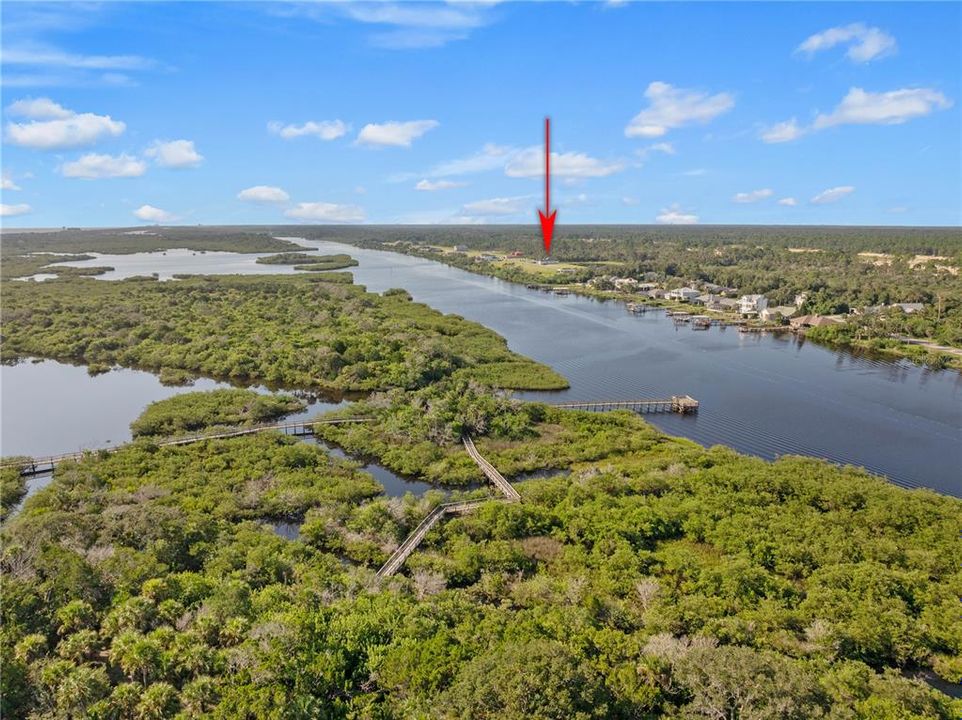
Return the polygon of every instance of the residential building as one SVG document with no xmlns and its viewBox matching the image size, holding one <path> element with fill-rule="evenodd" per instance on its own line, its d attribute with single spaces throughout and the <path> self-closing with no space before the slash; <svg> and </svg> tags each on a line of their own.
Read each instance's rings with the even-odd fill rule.
<svg viewBox="0 0 962 720">
<path fill-rule="evenodd" d="M 744 315 L 757 315 L 767 307 L 768 301 L 764 295 L 756 294 L 744 295 L 739 298 L 738 311 Z"/>
<path fill-rule="evenodd" d="M 701 295 L 700 291 L 690 287 L 682 287 L 669 291 L 668 298 L 682 302 L 691 302 Z"/>
<path fill-rule="evenodd" d="M 790 327 L 797 329 L 809 327 L 817 327 L 833 325 L 842 321 L 840 319 L 826 316 L 816 315 L 805 315 L 790 319 Z"/>
<path fill-rule="evenodd" d="M 797 312 L 797 308 L 793 305 L 789 306 L 778 306 L 766 308 L 760 311 L 759 316 L 763 321 L 772 321 L 776 320 L 780 317 L 785 318 L 790 318 Z"/>
</svg>

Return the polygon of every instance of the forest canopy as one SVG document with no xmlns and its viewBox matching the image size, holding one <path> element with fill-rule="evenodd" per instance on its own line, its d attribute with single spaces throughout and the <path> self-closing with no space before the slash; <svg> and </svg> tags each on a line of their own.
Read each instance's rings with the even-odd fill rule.
<svg viewBox="0 0 962 720">
<path fill-rule="evenodd" d="M 962 502 L 926 491 L 905 491 L 858 470 L 793 456 L 772 463 L 666 436 L 629 413 L 593 414 L 520 404 L 456 384 L 374 398 L 364 408 L 379 412 L 378 422 L 348 428 L 358 448 L 368 433 L 372 452 L 386 442 L 409 450 L 433 436 L 454 468 L 458 432 L 472 432 L 482 453 L 514 481 L 524 500 L 517 504 L 492 503 L 436 527 L 407 562 L 403 574 L 378 584 L 373 572 L 440 498 L 387 498 L 357 465 L 329 457 L 320 447 L 272 433 L 166 448 L 141 440 L 112 453 L 60 466 L 50 487 L 35 494 L 3 530 L 3 597 L 1 642 L 4 716 L 343 718 L 829 718 L 835 720 L 954 719 L 962 706 L 908 675 L 926 667 L 956 681 L 962 674 L 962 622 L 960 618 Z M 297 539 L 282 538 L 271 529 L 275 520 L 302 522 Z M 561 474 L 518 480 L 518 473 L 549 468 Z"/>
<path fill-rule="evenodd" d="M 549 368 L 510 351 L 503 338 L 479 324 L 412 302 L 406 293 L 373 294 L 349 283 L 350 275 L 321 273 L 302 276 L 233 276 L 187 277 L 171 282 L 136 279 L 114 282 L 79 279 L 38 283 L 9 283 L 1 299 L 4 322 L 3 357 L 36 356 L 75 361 L 107 367 L 116 364 L 158 371 L 179 370 L 245 384 L 261 383 L 274 387 L 341 392 L 420 387 L 447 376 L 480 377 L 499 388 L 546 389 L 567 387 L 566 381 Z"/>
<path fill-rule="evenodd" d="M 291 395 L 277 394 L 264 394 L 244 389 L 218 389 L 186 393 L 150 403 L 131 425 L 133 437 L 152 436 L 173 436 L 225 426 L 254 425 L 276 419 L 305 408 L 307 404 Z"/>
</svg>

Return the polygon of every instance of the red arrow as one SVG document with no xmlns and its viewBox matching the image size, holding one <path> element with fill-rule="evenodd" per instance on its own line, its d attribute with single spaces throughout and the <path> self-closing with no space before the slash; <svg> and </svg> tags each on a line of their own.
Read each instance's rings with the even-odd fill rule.
<svg viewBox="0 0 962 720">
<path fill-rule="evenodd" d="M 550 200 L 550 118 L 546 117 L 545 122 L 545 211 L 538 210 L 538 216 L 540 221 L 545 251 L 546 256 L 550 254 L 550 250 L 556 216 L 556 211 L 551 211 Z"/>
</svg>

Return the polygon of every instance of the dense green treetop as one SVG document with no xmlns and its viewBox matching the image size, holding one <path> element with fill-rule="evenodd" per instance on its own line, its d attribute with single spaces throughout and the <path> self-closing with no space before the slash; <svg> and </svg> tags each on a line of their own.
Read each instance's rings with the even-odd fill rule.
<svg viewBox="0 0 962 720">
<path fill-rule="evenodd" d="M 233 276 L 189 277 L 165 283 L 143 279 L 113 282 L 77 279 L 39 283 L 8 283 L 1 299 L 4 322 L 3 357 L 42 356 L 107 366 L 118 364 L 157 371 L 180 370 L 246 384 L 262 383 L 278 387 L 337 391 L 419 387 L 451 375 L 477 377 L 498 387 L 541 389 L 566 387 L 566 381 L 550 369 L 509 351 L 504 339 L 480 325 L 412 302 L 406 293 L 373 294 L 347 282 L 349 274 L 314 274 L 287 276 Z"/>
<path fill-rule="evenodd" d="M 305 408 L 307 404 L 291 395 L 275 394 L 264 394 L 244 389 L 218 389 L 210 391 L 194 392 L 177 395 L 149 404 L 131 426 L 133 437 L 180 435 L 225 426 L 253 425 L 270 421 Z"/>
<path fill-rule="evenodd" d="M 363 405 L 379 422 L 341 429 L 359 445 L 367 433 L 372 452 L 384 441 L 414 453 L 424 440 L 442 449 L 439 461 L 457 469 L 458 433 L 474 433 L 481 451 L 508 475 L 552 467 L 562 474 L 517 482 L 523 503 L 492 503 L 436 527 L 407 562 L 403 574 L 378 584 L 372 573 L 440 497 L 388 499 L 355 464 L 330 458 L 319 447 L 273 433 L 161 449 L 144 440 L 58 468 L 53 484 L 33 496 L 2 531 L 3 623 L 0 638 L 4 717 L 432 718 L 709 718 L 873 720 L 955 719 L 962 706 L 901 673 L 931 667 L 948 679 L 962 677 L 962 624 L 957 610 L 962 583 L 962 502 L 925 491 L 905 491 L 855 469 L 792 456 L 771 463 L 665 436 L 630 413 L 591 414 L 524 405 L 457 382 L 414 393 L 374 396 Z M 304 518 L 296 541 L 276 536 L 264 520 Z"/>
<path fill-rule="evenodd" d="M 322 271 L 336 270 L 359 265 L 355 259 L 346 254 L 324 255 L 313 255 L 302 252 L 290 252 L 257 258 L 257 263 L 264 264 L 292 265 L 299 270 Z"/>
</svg>

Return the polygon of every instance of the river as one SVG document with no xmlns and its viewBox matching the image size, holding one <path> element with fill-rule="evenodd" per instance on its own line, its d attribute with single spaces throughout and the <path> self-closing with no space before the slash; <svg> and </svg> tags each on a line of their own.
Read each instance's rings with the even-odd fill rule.
<svg viewBox="0 0 962 720">
<path fill-rule="evenodd" d="M 321 241 L 300 241 L 326 254 L 349 253 L 360 262 L 352 271 L 357 281 L 376 293 L 396 286 L 408 290 L 418 302 L 482 323 L 505 337 L 512 349 L 554 367 L 572 382 L 569 390 L 551 393 L 522 393 L 523 397 L 552 402 L 666 397 L 688 393 L 702 403 L 696 416 L 650 415 L 645 418 L 672 434 L 688 437 L 704 445 L 721 444 L 768 459 L 785 454 L 811 455 L 842 464 L 860 465 L 906 487 L 924 486 L 962 497 L 962 375 L 954 371 L 932 371 L 904 361 L 881 360 L 828 349 L 787 335 L 739 334 L 734 328 L 699 331 L 675 325 L 659 313 L 629 315 L 622 304 L 575 296 L 559 297 L 415 257 Z M 163 280 L 187 272 L 275 273 L 292 269 L 255 263 L 257 255 L 169 251 L 165 254 L 105 255 L 68 265 L 114 267 L 102 280 L 157 273 Z M 85 422 L 91 405 L 75 411 L 59 403 L 24 403 L 8 409 L 7 387 L 11 368 L 3 368 L 3 453 L 26 452 L 7 444 L 8 418 L 23 418 L 53 435 L 75 422 Z M 94 390 L 98 417 L 123 415 L 123 428 L 137 413 L 129 409 L 157 398 L 106 395 Z M 76 383 L 97 383 L 84 375 Z"/>
</svg>

